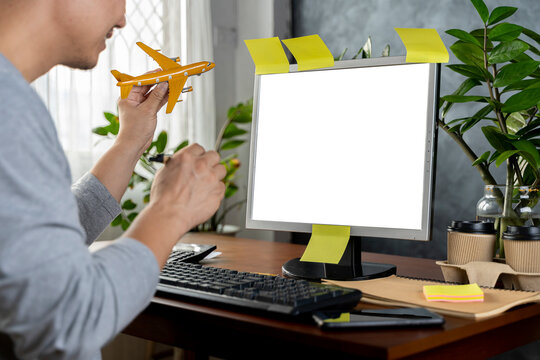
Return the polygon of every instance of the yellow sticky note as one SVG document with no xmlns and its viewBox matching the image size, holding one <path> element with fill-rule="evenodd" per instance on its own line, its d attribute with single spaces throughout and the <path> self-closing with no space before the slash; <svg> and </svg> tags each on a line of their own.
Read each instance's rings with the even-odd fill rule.
<svg viewBox="0 0 540 360">
<path fill-rule="evenodd" d="M 256 66 L 256 74 L 289 73 L 289 63 L 284 50 L 278 37 L 274 37 L 272 38 L 268 38 L 245 40 L 245 43 Z"/>
<path fill-rule="evenodd" d="M 445 63 L 449 62 L 449 54 L 442 40 L 436 30 L 436 29 L 401 28 L 395 28 L 395 29 L 407 49 L 406 62 L 425 63 Z"/>
<path fill-rule="evenodd" d="M 314 224 L 312 227 L 312 235 L 304 253 L 300 260 L 310 262 L 318 262 L 334 264 L 339 263 L 348 243 L 350 236 L 350 226 L 322 225 Z"/>
<path fill-rule="evenodd" d="M 337 318 L 326 319 L 323 321 L 327 323 L 332 322 L 350 322 L 350 313 L 341 313 L 339 317 Z"/>
<path fill-rule="evenodd" d="M 483 301 L 484 297 L 484 293 L 476 283 L 472 284 L 460 285 L 427 285 L 423 287 L 423 291 L 424 295 L 428 301 L 464 302 L 472 302 Z"/>
<path fill-rule="evenodd" d="M 289 39 L 283 40 L 283 42 L 291 52 L 295 58 L 298 64 L 298 71 L 315 69 L 334 66 L 334 59 L 332 54 L 323 41 L 317 34 L 313 35 Z"/>
</svg>

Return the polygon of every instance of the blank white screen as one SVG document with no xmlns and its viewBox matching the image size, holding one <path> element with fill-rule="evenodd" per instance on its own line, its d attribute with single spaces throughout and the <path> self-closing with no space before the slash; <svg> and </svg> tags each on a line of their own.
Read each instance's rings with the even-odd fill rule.
<svg viewBox="0 0 540 360">
<path fill-rule="evenodd" d="M 403 65 L 341 69 L 266 75 L 260 76 L 255 157 L 253 165 L 252 220 L 316 224 L 326 224 L 403 229 L 421 229 L 428 111 L 429 64 L 409 64 Z"/>
</svg>

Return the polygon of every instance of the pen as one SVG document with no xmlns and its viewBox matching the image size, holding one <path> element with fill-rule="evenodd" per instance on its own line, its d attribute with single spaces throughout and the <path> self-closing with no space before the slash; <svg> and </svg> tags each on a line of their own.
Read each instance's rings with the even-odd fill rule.
<svg viewBox="0 0 540 360">
<path fill-rule="evenodd" d="M 165 154 L 161 153 L 163 154 L 158 154 L 149 158 L 149 161 L 155 162 L 159 162 L 165 164 L 166 164 L 168 160 L 173 156 L 171 155 Z"/>
</svg>

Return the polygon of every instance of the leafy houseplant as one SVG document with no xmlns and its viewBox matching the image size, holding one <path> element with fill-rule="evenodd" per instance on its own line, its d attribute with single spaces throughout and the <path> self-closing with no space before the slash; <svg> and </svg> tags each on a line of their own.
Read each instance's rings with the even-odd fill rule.
<svg viewBox="0 0 540 360">
<path fill-rule="evenodd" d="M 497 7 L 490 12 L 483 0 L 470 0 L 483 22 L 482 27 L 468 32 L 456 28 L 445 32 L 458 40 L 449 48 L 462 63 L 446 66 L 451 70 L 462 75 L 466 78 L 454 92 L 441 98 L 441 116 L 437 123 L 463 150 L 479 173 L 486 185 L 495 185 L 496 182 L 489 169 L 493 163 L 498 167 L 506 163 L 506 178 L 504 191 L 497 190 L 495 194 L 502 209 L 501 217 L 495 221 L 499 232 L 498 248 L 500 257 L 504 257 L 501 235 L 508 225 L 523 225 L 524 219 L 519 217 L 519 209 L 525 206 L 534 206 L 538 200 L 538 190 L 540 186 L 540 154 L 538 150 L 540 143 L 540 117 L 538 113 L 540 98 L 540 62 L 530 56 L 539 56 L 540 52 L 533 44 L 540 45 L 540 35 L 533 31 L 522 26 L 502 21 L 513 15 L 518 8 L 506 6 Z M 482 132 L 492 148 L 478 156 L 464 139 L 464 134 L 478 124 L 482 124 Z M 466 117 L 448 120 L 447 115 L 455 103 L 476 103 L 480 105 L 474 114 Z M 516 198 L 517 186 L 529 186 L 533 191 L 525 204 L 520 200 L 512 206 L 512 200 Z M 472 89 L 477 90 L 478 86 L 487 89 L 488 95 L 468 94 Z M 540 224 L 539 219 L 534 219 L 535 226 Z"/>
<path fill-rule="evenodd" d="M 223 157 L 223 152 L 228 152 L 244 144 L 246 140 L 242 137 L 249 131 L 243 127 L 249 127 L 252 120 L 252 99 L 229 108 L 227 118 L 218 135 L 214 148 L 222 157 L 221 163 L 225 166 L 227 171 L 224 180 L 226 186 L 225 199 L 220 208 L 208 221 L 196 227 L 192 231 L 220 231 L 226 214 L 234 208 L 243 205 L 245 199 L 228 204 L 228 200 L 237 192 L 238 187 L 234 182 L 235 175 L 241 164 L 238 159 L 238 154 L 233 153 Z M 150 202 L 150 190 L 154 176 L 158 169 L 155 164 L 148 159 L 162 152 L 175 153 L 189 144 L 187 140 L 172 146 L 168 146 L 168 135 L 166 131 L 161 131 L 159 135 L 151 144 L 138 161 L 138 165 L 132 175 L 128 186 L 131 190 L 136 186 L 142 186 L 142 205 Z M 121 226 L 125 231 L 138 215 L 137 201 L 129 198 L 123 200 L 121 205 L 123 212 L 111 222 L 111 226 Z M 118 115 L 105 111 L 104 116 L 109 124 L 95 128 L 91 131 L 100 136 L 113 139 L 118 135 L 119 127 Z"/>
<path fill-rule="evenodd" d="M 370 36 L 368 36 L 368 38 L 364 45 L 363 45 L 351 59 L 364 58 L 371 58 L 372 56 L 372 41 Z M 339 61 L 343 60 L 345 55 L 349 48 L 345 48 L 339 56 L 335 56 L 333 60 Z M 382 54 L 380 54 L 384 57 L 391 55 L 390 54 L 390 46 L 388 43 L 383 50 Z"/>
</svg>

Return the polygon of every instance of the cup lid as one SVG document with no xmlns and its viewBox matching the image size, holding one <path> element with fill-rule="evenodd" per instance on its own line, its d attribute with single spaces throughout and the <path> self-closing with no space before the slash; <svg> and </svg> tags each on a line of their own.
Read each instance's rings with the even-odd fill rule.
<svg viewBox="0 0 540 360">
<path fill-rule="evenodd" d="M 506 232 L 503 233 L 503 239 L 516 240 L 540 240 L 540 227 L 536 227 L 532 226 L 529 227 L 525 226 L 514 226 L 508 225 Z"/>
<path fill-rule="evenodd" d="M 495 228 L 493 223 L 481 221 L 452 221 L 451 225 L 448 227 L 448 231 L 454 231 L 467 233 L 490 234 L 495 234 L 496 232 Z"/>
</svg>

